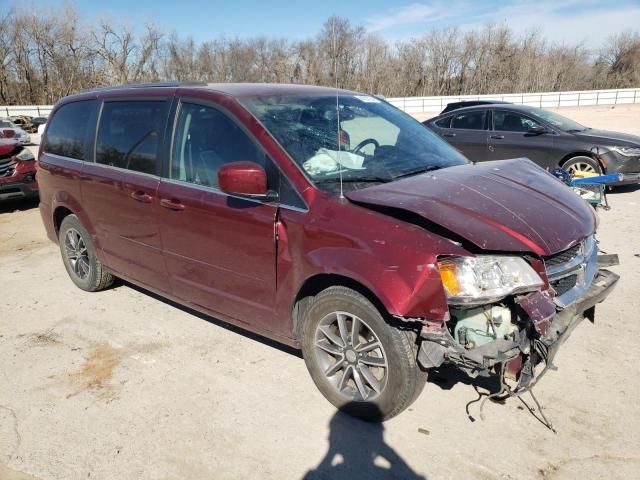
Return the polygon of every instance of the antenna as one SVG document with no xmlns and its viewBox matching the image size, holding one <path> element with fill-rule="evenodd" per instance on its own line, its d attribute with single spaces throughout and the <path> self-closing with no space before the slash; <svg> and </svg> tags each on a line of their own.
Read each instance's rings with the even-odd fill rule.
<svg viewBox="0 0 640 480">
<path fill-rule="evenodd" d="M 337 161 L 339 168 L 339 181 L 340 189 L 339 198 L 344 200 L 343 187 L 343 178 L 342 165 L 340 160 L 341 148 L 340 122 L 339 99 L 338 81 L 337 72 L 338 72 L 337 65 L 338 61 L 337 54 L 337 39 L 335 29 L 336 20 L 335 16 L 332 20 L 332 28 L 334 63 L 334 74 L 336 94 L 336 103 L 337 125 L 337 144 L 338 146 Z"/>
</svg>

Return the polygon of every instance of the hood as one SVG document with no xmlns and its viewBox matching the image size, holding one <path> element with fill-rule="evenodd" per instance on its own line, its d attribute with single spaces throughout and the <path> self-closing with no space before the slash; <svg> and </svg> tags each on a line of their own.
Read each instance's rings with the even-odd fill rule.
<svg viewBox="0 0 640 480">
<path fill-rule="evenodd" d="M 420 175 L 347 193 L 344 195 L 352 202 L 384 211 L 395 212 L 407 212 L 412 215 L 418 215 L 424 219 L 485 250 L 512 252 L 532 252 L 542 256 L 548 256 L 562 251 L 595 232 L 596 220 L 592 207 L 561 182 L 527 159 L 512 159 L 451 167 Z"/>
<path fill-rule="evenodd" d="M 631 145 L 640 147 L 640 136 L 631 134 L 595 129 L 588 129 L 581 132 L 575 132 L 574 135 L 579 138 L 590 142 L 602 144 L 609 146 L 627 146 Z"/>
</svg>

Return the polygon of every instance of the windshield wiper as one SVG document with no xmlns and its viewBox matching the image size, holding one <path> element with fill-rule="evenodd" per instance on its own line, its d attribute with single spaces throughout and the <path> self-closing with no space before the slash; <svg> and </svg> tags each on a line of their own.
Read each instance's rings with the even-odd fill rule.
<svg viewBox="0 0 640 480">
<path fill-rule="evenodd" d="M 350 177 L 342 179 L 342 183 L 386 183 L 392 180 L 389 178 L 370 176 L 372 177 Z M 331 183 L 340 183 L 340 177 L 333 177 L 331 178 L 323 179 L 315 181 L 316 184 Z"/>
<path fill-rule="evenodd" d="M 411 171 L 400 174 L 393 177 L 393 179 L 396 179 L 421 174 L 426 172 L 440 169 L 444 168 L 448 168 L 446 166 L 442 166 L 436 165 L 438 166 L 434 166 L 424 167 Z"/>
</svg>

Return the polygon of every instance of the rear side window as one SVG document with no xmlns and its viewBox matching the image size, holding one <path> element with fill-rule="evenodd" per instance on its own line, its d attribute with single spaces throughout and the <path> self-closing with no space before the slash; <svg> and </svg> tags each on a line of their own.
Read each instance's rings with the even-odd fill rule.
<svg viewBox="0 0 640 480">
<path fill-rule="evenodd" d="M 481 130 L 485 129 L 485 125 L 487 113 L 486 111 L 475 111 L 473 112 L 466 112 L 457 114 L 453 116 L 451 124 L 451 128 Z"/>
<path fill-rule="evenodd" d="M 450 126 L 451 121 L 451 117 L 445 117 L 435 122 L 435 125 L 441 128 L 449 128 Z"/>
<path fill-rule="evenodd" d="M 43 150 L 48 153 L 81 160 L 85 160 L 87 156 L 88 135 L 93 131 L 91 123 L 95 121 L 95 113 L 97 106 L 97 101 L 93 100 L 76 102 L 63 105 L 56 113 L 48 126 L 46 142 Z"/>
<path fill-rule="evenodd" d="M 167 107 L 167 101 L 119 101 L 117 102 L 106 102 L 103 107 L 99 123 L 96 150 L 96 162 L 103 164 L 149 174 L 158 174 L 159 168 L 158 154 L 160 139 L 165 123 Z"/>
</svg>

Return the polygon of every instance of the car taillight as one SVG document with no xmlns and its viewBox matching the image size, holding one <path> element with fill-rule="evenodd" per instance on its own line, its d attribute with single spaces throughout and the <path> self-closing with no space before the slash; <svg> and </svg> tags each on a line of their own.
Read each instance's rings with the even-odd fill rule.
<svg viewBox="0 0 640 480">
<path fill-rule="evenodd" d="M 2 131 L 4 139 L 5 138 L 13 138 L 15 135 L 15 131 L 10 129 L 3 129 Z"/>
</svg>

